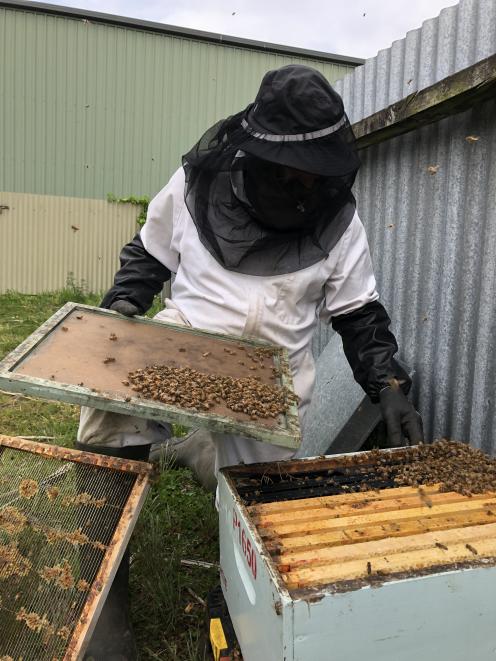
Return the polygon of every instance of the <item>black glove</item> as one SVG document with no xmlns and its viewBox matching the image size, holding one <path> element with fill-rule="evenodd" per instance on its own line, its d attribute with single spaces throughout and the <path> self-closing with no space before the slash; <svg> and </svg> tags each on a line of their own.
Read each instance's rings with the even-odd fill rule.
<svg viewBox="0 0 496 661">
<path fill-rule="evenodd" d="M 389 330 L 390 320 L 385 309 L 377 300 L 364 305 L 360 308 L 349 313 L 332 318 L 332 326 L 341 336 L 346 357 L 353 371 L 354 377 L 375 404 L 380 401 L 379 392 L 390 384 L 392 379 L 396 380 L 405 394 L 409 392 L 411 380 L 406 372 L 394 359 L 394 355 L 398 349 L 397 343 L 393 333 Z"/>
<path fill-rule="evenodd" d="M 117 300 L 111 304 L 109 309 L 117 312 L 125 316 L 130 317 L 137 315 L 140 313 L 139 309 L 132 303 L 128 301 L 124 300 Z"/>
<path fill-rule="evenodd" d="M 406 397 L 396 380 L 392 380 L 390 385 L 381 390 L 379 395 L 380 407 L 382 415 L 387 427 L 388 440 L 391 447 L 399 447 L 403 445 L 410 445 L 417 444 L 423 441 L 422 421 L 420 415 Z"/>
</svg>

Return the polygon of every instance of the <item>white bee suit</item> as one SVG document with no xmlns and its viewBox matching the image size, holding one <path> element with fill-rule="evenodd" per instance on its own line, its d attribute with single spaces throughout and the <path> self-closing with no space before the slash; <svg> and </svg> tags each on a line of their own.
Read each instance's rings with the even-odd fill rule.
<svg viewBox="0 0 496 661">
<path fill-rule="evenodd" d="M 260 338 L 288 349 L 295 390 L 299 398 L 299 415 L 302 423 L 312 395 L 315 373 L 315 368 L 311 350 L 311 339 L 319 317 L 326 319 L 353 311 L 378 298 L 365 231 L 357 213 L 327 258 L 299 271 L 277 276 L 257 276 L 228 271 L 219 264 L 203 245 L 184 201 L 184 172 L 181 167 L 149 205 L 146 223 L 139 234 L 147 251 L 175 275 L 170 300 L 155 318 L 189 324 L 194 327 L 239 336 Z M 85 443 L 125 445 L 156 442 L 164 435 L 159 426 L 132 418 L 118 423 L 116 414 L 111 414 L 113 429 L 109 429 L 106 421 L 107 413 L 83 411 L 78 441 Z M 217 468 L 242 462 L 249 463 L 290 458 L 295 451 L 233 435 L 213 434 L 217 449 Z M 137 435 L 132 425 L 140 427 Z"/>
</svg>

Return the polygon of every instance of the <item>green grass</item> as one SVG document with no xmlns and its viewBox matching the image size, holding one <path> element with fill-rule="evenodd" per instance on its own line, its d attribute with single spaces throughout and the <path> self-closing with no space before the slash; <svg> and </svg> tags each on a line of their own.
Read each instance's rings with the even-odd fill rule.
<svg viewBox="0 0 496 661">
<path fill-rule="evenodd" d="M 199 661 L 204 659 L 205 613 L 190 591 L 203 598 L 218 581 L 216 570 L 181 566 L 181 559 L 194 559 L 216 562 L 218 558 L 218 523 L 211 495 L 205 492 L 194 480 L 187 469 L 173 470 L 164 465 L 157 480 L 151 490 L 133 536 L 131 575 L 131 607 L 141 659 L 172 661 Z M 49 442 L 67 446 L 73 445 L 77 430 L 79 407 L 0 392 L 0 434 L 54 437 Z M 0 358 L 15 347 L 68 300 L 97 306 L 101 296 L 85 292 L 83 288 L 72 284 L 62 291 L 36 295 L 27 295 L 11 292 L 0 295 Z M 149 314 L 154 314 L 159 305 L 158 301 Z"/>
</svg>

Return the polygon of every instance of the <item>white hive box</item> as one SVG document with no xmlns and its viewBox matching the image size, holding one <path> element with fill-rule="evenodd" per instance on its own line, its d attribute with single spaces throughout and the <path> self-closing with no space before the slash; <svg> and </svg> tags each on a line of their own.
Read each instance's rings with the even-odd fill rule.
<svg viewBox="0 0 496 661">
<path fill-rule="evenodd" d="M 450 491 L 444 493 L 439 484 L 419 489 L 382 483 L 376 473 L 368 472 L 368 491 L 345 485 L 357 480 L 348 456 L 332 457 L 227 468 L 219 476 L 221 581 L 222 587 L 244 661 L 462 661 L 496 661 L 496 494 L 488 491 L 471 497 Z M 355 454 L 355 460 L 363 467 L 377 460 L 378 452 Z M 401 451 L 383 453 L 401 462 Z M 341 484 L 333 490 L 329 484 Z"/>
</svg>

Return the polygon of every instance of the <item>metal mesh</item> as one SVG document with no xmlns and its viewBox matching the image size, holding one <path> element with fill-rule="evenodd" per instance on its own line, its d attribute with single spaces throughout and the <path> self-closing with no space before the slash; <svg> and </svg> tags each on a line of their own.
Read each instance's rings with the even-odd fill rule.
<svg viewBox="0 0 496 661">
<path fill-rule="evenodd" d="M 102 586 L 92 591 L 98 571 L 111 547 L 110 543 L 136 479 L 136 474 L 43 456 L 0 446 L 0 660 L 36 661 L 62 659 L 65 654 L 86 602 L 95 598 Z"/>
</svg>

